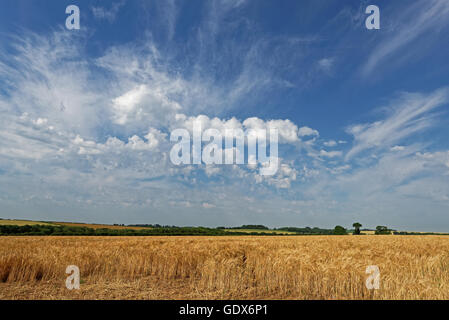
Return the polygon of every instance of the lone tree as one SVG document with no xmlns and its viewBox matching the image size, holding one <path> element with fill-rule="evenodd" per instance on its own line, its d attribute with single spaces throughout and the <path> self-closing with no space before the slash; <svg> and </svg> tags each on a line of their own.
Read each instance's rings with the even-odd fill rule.
<svg viewBox="0 0 449 320">
<path fill-rule="evenodd" d="M 353 225 L 353 226 L 355 229 L 354 233 L 352 234 L 356 235 L 360 235 L 361 234 L 360 231 L 360 227 L 362 227 L 362 224 L 361 224 L 357 222 L 356 221 Z"/>
<path fill-rule="evenodd" d="M 393 231 L 389 229 L 385 226 L 377 226 L 376 229 L 375 234 L 385 235 L 386 234 L 391 234 L 391 231 Z"/>
<path fill-rule="evenodd" d="M 344 227 L 337 225 L 334 229 L 333 233 L 335 234 L 333 235 L 346 235 L 347 233 L 346 229 Z"/>
</svg>

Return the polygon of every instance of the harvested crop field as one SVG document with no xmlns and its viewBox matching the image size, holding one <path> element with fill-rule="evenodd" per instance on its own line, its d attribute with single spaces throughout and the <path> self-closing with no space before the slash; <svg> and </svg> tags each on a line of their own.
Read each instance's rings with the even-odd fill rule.
<svg viewBox="0 0 449 320">
<path fill-rule="evenodd" d="M 230 236 L 226 237 L 0 237 L 0 299 L 449 299 L 449 236 Z M 81 290 L 68 290 L 64 285 L 68 275 L 64 272 L 69 264 L 78 266 L 81 273 Z M 368 276 L 365 272 L 368 265 L 377 265 L 380 270 L 380 290 L 367 290 L 365 283 Z"/>
<path fill-rule="evenodd" d="M 151 228 L 146 227 L 126 226 L 113 225 L 93 224 L 78 223 L 66 222 L 53 222 L 53 225 L 65 226 L 70 227 L 81 227 L 95 229 L 103 229 L 124 230 L 147 230 Z"/>
<path fill-rule="evenodd" d="M 35 221 L 23 220 L 8 220 L 0 219 L 0 225 L 22 226 L 29 225 L 54 225 L 54 224 L 46 222 Z"/>
</svg>

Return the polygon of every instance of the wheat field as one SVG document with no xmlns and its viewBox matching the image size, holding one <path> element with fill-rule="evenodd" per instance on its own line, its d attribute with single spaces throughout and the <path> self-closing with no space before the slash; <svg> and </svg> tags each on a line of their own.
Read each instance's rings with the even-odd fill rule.
<svg viewBox="0 0 449 320">
<path fill-rule="evenodd" d="M 442 236 L 235 236 L 229 237 L 0 237 L 0 299 L 449 299 L 449 236 Z M 68 290 L 65 286 L 66 275 L 65 270 L 68 265 L 77 265 L 81 272 L 81 290 Z M 380 270 L 380 290 L 368 290 L 365 285 L 366 277 L 365 270 L 368 265 L 377 265 Z"/>
</svg>

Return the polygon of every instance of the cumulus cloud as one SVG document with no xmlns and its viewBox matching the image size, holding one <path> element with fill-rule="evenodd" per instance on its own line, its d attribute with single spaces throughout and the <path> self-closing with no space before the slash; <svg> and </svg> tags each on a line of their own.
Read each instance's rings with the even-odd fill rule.
<svg viewBox="0 0 449 320">
<path fill-rule="evenodd" d="M 265 182 L 269 185 L 273 186 L 280 189 L 287 189 L 291 187 L 292 182 L 297 181 L 298 172 L 292 165 L 291 163 L 283 161 L 282 159 L 279 159 L 280 164 L 278 170 L 276 174 L 272 176 L 265 176 L 257 174 L 254 175 L 254 179 L 256 183 L 260 183 Z"/>
<path fill-rule="evenodd" d="M 277 129 L 279 136 L 279 142 L 287 144 L 295 144 L 299 142 L 300 130 L 303 129 L 302 136 L 313 135 L 318 135 L 317 131 L 309 128 L 305 129 L 303 128 L 299 129 L 294 123 L 287 119 L 285 120 L 270 120 L 266 121 L 256 117 L 248 118 L 243 121 L 240 121 L 234 117 L 230 119 L 209 118 L 209 117 L 205 115 L 191 116 L 189 117 L 183 114 L 176 114 L 175 119 L 171 125 L 171 129 L 180 128 L 185 128 L 191 132 L 195 126 L 200 126 L 202 131 L 209 129 L 218 129 L 224 138 L 228 134 L 226 130 L 230 130 L 229 133 L 232 134 L 232 130 L 264 130 L 268 132 L 272 129 Z M 311 130 L 306 132 L 305 130 Z"/>
<path fill-rule="evenodd" d="M 323 144 L 328 147 L 333 147 L 337 145 L 337 142 L 333 140 L 330 140 L 323 143 Z"/>
<path fill-rule="evenodd" d="M 164 93 L 154 89 L 151 89 L 147 86 L 142 84 L 126 92 L 122 95 L 112 100 L 113 121 L 117 124 L 122 125 L 132 124 L 133 126 L 156 125 L 166 125 L 170 122 L 170 118 L 177 112 L 180 111 L 181 107 L 177 102 L 169 99 Z"/>
<path fill-rule="evenodd" d="M 340 157 L 342 156 L 342 152 L 340 151 L 332 151 L 320 150 L 320 155 L 323 157 L 331 158 Z"/>
<path fill-rule="evenodd" d="M 305 126 L 300 128 L 299 127 L 298 134 L 300 137 L 315 136 L 319 136 L 319 132 L 317 130 L 309 128 L 310 127 Z"/>
</svg>

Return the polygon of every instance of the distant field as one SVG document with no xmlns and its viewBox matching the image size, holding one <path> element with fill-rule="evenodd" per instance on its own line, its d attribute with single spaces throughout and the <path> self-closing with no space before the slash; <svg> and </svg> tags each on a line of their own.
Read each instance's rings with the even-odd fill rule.
<svg viewBox="0 0 449 320">
<path fill-rule="evenodd" d="M 73 227 L 82 227 L 94 229 L 106 229 L 125 230 L 123 229 L 132 230 L 147 230 L 153 228 L 147 227 L 118 226 L 111 225 L 99 224 L 78 223 L 70 222 L 40 222 L 36 221 L 16 220 L 0 220 L 0 225 L 15 225 L 19 226 L 30 225 L 55 225 Z M 267 233 L 281 235 L 296 234 L 293 232 L 274 230 L 250 229 L 226 229 L 223 231 L 230 232 L 253 233 Z"/>
<path fill-rule="evenodd" d="M 369 235 L 357 237 L 358 236 L 309 236 L 305 237 L 263 236 L 196 237 L 192 236 L 106 237 L 79 237 L 75 236 L 53 237 L 0 237 L 0 299 L 333 299 L 449 299 L 449 236 L 409 236 Z M 78 265 L 81 275 L 81 289 L 69 291 L 65 286 L 66 269 L 70 265 Z M 377 265 L 380 271 L 380 289 L 368 290 L 365 285 L 368 275 L 364 272 L 369 265 Z"/>
<path fill-rule="evenodd" d="M 110 225 L 98 224 L 87 224 L 79 223 L 59 222 L 52 222 L 52 224 L 57 225 L 72 227 L 82 227 L 94 229 L 111 229 L 124 230 L 122 229 L 135 230 L 150 229 L 152 228 L 143 227 L 139 227 L 119 226 Z"/>
<path fill-rule="evenodd" d="M 52 225 L 51 223 L 35 221 L 21 220 L 0 220 L 0 225 L 14 225 L 18 226 L 33 225 Z"/>
<path fill-rule="evenodd" d="M 292 232 L 276 230 L 272 230 L 254 229 L 224 229 L 224 231 L 229 232 L 233 232 L 252 233 L 261 233 L 280 234 L 278 235 L 287 234 L 297 234 L 293 232 Z"/>
<path fill-rule="evenodd" d="M 70 223 L 72 222 L 44 222 L 24 220 L 0 220 L 0 225 L 14 225 L 18 226 L 33 225 L 51 225 L 56 226 L 54 225 L 73 227 L 82 227 L 96 229 L 122 229 L 135 230 L 148 229 L 150 228 L 140 227 L 117 226 L 112 225 L 98 224 Z"/>
</svg>

